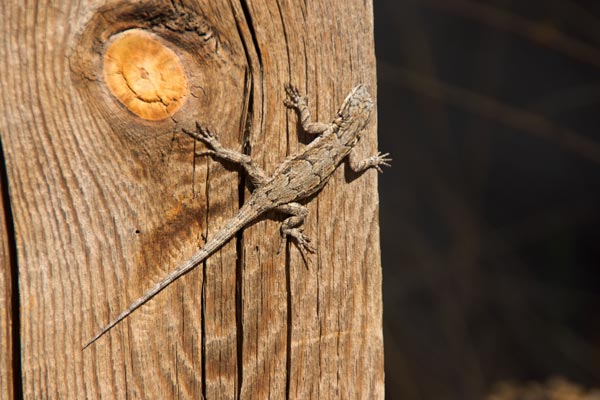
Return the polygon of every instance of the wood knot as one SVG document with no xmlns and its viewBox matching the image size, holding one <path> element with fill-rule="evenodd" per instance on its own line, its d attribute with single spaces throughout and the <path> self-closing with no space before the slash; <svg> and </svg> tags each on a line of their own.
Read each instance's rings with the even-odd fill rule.
<svg viewBox="0 0 600 400">
<path fill-rule="evenodd" d="M 152 34 L 140 29 L 131 29 L 115 35 L 104 55 L 103 70 L 105 82 L 113 95 L 132 112 L 143 119 L 155 121 L 167 118 L 175 113 L 185 102 L 189 93 L 187 81 L 184 70 L 177 54 L 166 46 Z"/>
</svg>

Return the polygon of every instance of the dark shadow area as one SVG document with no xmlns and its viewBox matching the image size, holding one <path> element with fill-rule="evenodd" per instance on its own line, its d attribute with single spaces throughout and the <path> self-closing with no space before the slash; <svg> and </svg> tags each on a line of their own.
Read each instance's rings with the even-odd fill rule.
<svg viewBox="0 0 600 400">
<path fill-rule="evenodd" d="M 499 0 L 382 0 L 374 2 L 378 75 L 379 150 L 392 153 L 393 165 L 380 176 L 381 230 L 384 277 L 384 324 L 387 399 L 513 399 L 531 397 L 490 396 L 501 385 L 524 385 L 533 380 L 543 385 L 558 377 L 589 392 L 600 384 L 600 2 L 563 0 L 533 1 Z"/>
<path fill-rule="evenodd" d="M 8 244 L 8 248 L 10 263 L 11 310 L 12 322 L 11 330 L 12 342 L 12 371 L 13 393 L 14 399 L 23 399 L 23 390 L 21 358 L 20 321 L 20 297 L 19 290 L 17 252 L 14 223 L 9 191 L 5 154 L 0 136 L 0 187 L 2 190 L 2 206 L 6 226 L 2 227 L 5 231 Z"/>
</svg>

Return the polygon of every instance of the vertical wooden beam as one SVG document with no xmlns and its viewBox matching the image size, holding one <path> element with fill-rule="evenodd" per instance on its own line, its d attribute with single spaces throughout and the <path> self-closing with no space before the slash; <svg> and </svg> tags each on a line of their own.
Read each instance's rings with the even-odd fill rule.
<svg viewBox="0 0 600 400">
<path fill-rule="evenodd" d="M 283 83 L 292 82 L 308 95 L 314 118 L 329 122 L 351 87 L 364 82 L 376 98 L 372 3 L 355 0 L 329 0 L 325 2 L 245 1 L 83 1 L 69 0 L 21 2 L 10 0 L 0 10 L 3 40 L 0 49 L 0 131 L 5 148 L 18 251 L 24 396 L 28 398 L 379 398 L 383 397 L 383 356 L 376 172 L 370 171 L 358 178 L 340 168 L 321 194 L 307 203 L 310 213 L 305 230 L 319 245 L 311 268 L 307 269 L 294 246 L 277 255 L 280 215 L 267 215 L 234 238 L 206 262 L 161 293 L 83 353 L 80 346 L 101 327 L 169 271 L 192 254 L 233 215 L 249 194 L 243 174 L 232 166 L 193 155 L 203 147 L 180 133 L 182 128 L 192 129 L 197 120 L 217 133 L 225 146 L 249 153 L 269 173 L 288 155 L 301 149 L 310 139 L 300 133 L 296 115 L 283 107 Z M 122 99 L 105 72 L 109 46 L 129 31 L 143 32 L 175 55 L 183 66 L 187 87 L 162 120 L 155 99 L 166 105 L 168 96 L 143 93 L 137 84 L 153 77 L 152 67 L 132 56 L 136 79 L 119 70 L 126 82 Z M 366 157 L 376 150 L 376 121 L 375 117 L 358 149 Z M 164 73 L 160 79 L 168 80 L 177 74 Z M 140 111 L 146 105 L 154 107 L 152 112 Z M 131 49 L 145 50 L 144 43 Z"/>
</svg>

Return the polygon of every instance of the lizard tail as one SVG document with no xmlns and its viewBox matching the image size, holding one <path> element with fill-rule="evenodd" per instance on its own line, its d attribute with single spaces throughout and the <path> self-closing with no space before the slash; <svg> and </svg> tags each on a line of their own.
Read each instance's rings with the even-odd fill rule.
<svg viewBox="0 0 600 400">
<path fill-rule="evenodd" d="M 124 311 L 108 324 L 96 335 L 92 338 L 83 346 L 83 350 L 88 347 L 134 311 L 152 298 L 170 284 L 183 275 L 191 270 L 221 247 L 241 229 L 260 215 L 261 211 L 255 210 L 248 205 L 244 205 L 238 212 L 237 216 L 233 218 L 211 239 L 197 252 L 185 262 L 172 271 L 163 279 L 142 296 L 136 300 Z"/>
</svg>

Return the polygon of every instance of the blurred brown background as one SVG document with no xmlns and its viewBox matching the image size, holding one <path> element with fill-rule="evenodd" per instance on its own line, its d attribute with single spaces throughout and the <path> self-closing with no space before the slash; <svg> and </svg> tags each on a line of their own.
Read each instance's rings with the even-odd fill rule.
<svg viewBox="0 0 600 400">
<path fill-rule="evenodd" d="M 393 153 L 393 167 L 380 176 L 381 227 L 384 274 L 384 321 L 387 399 L 485 399 L 503 382 L 522 384 L 532 381 L 543 383 L 559 376 L 589 392 L 600 385 L 600 1 L 420 0 L 375 0 L 375 17 L 378 69 L 379 149 Z"/>
</svg>

